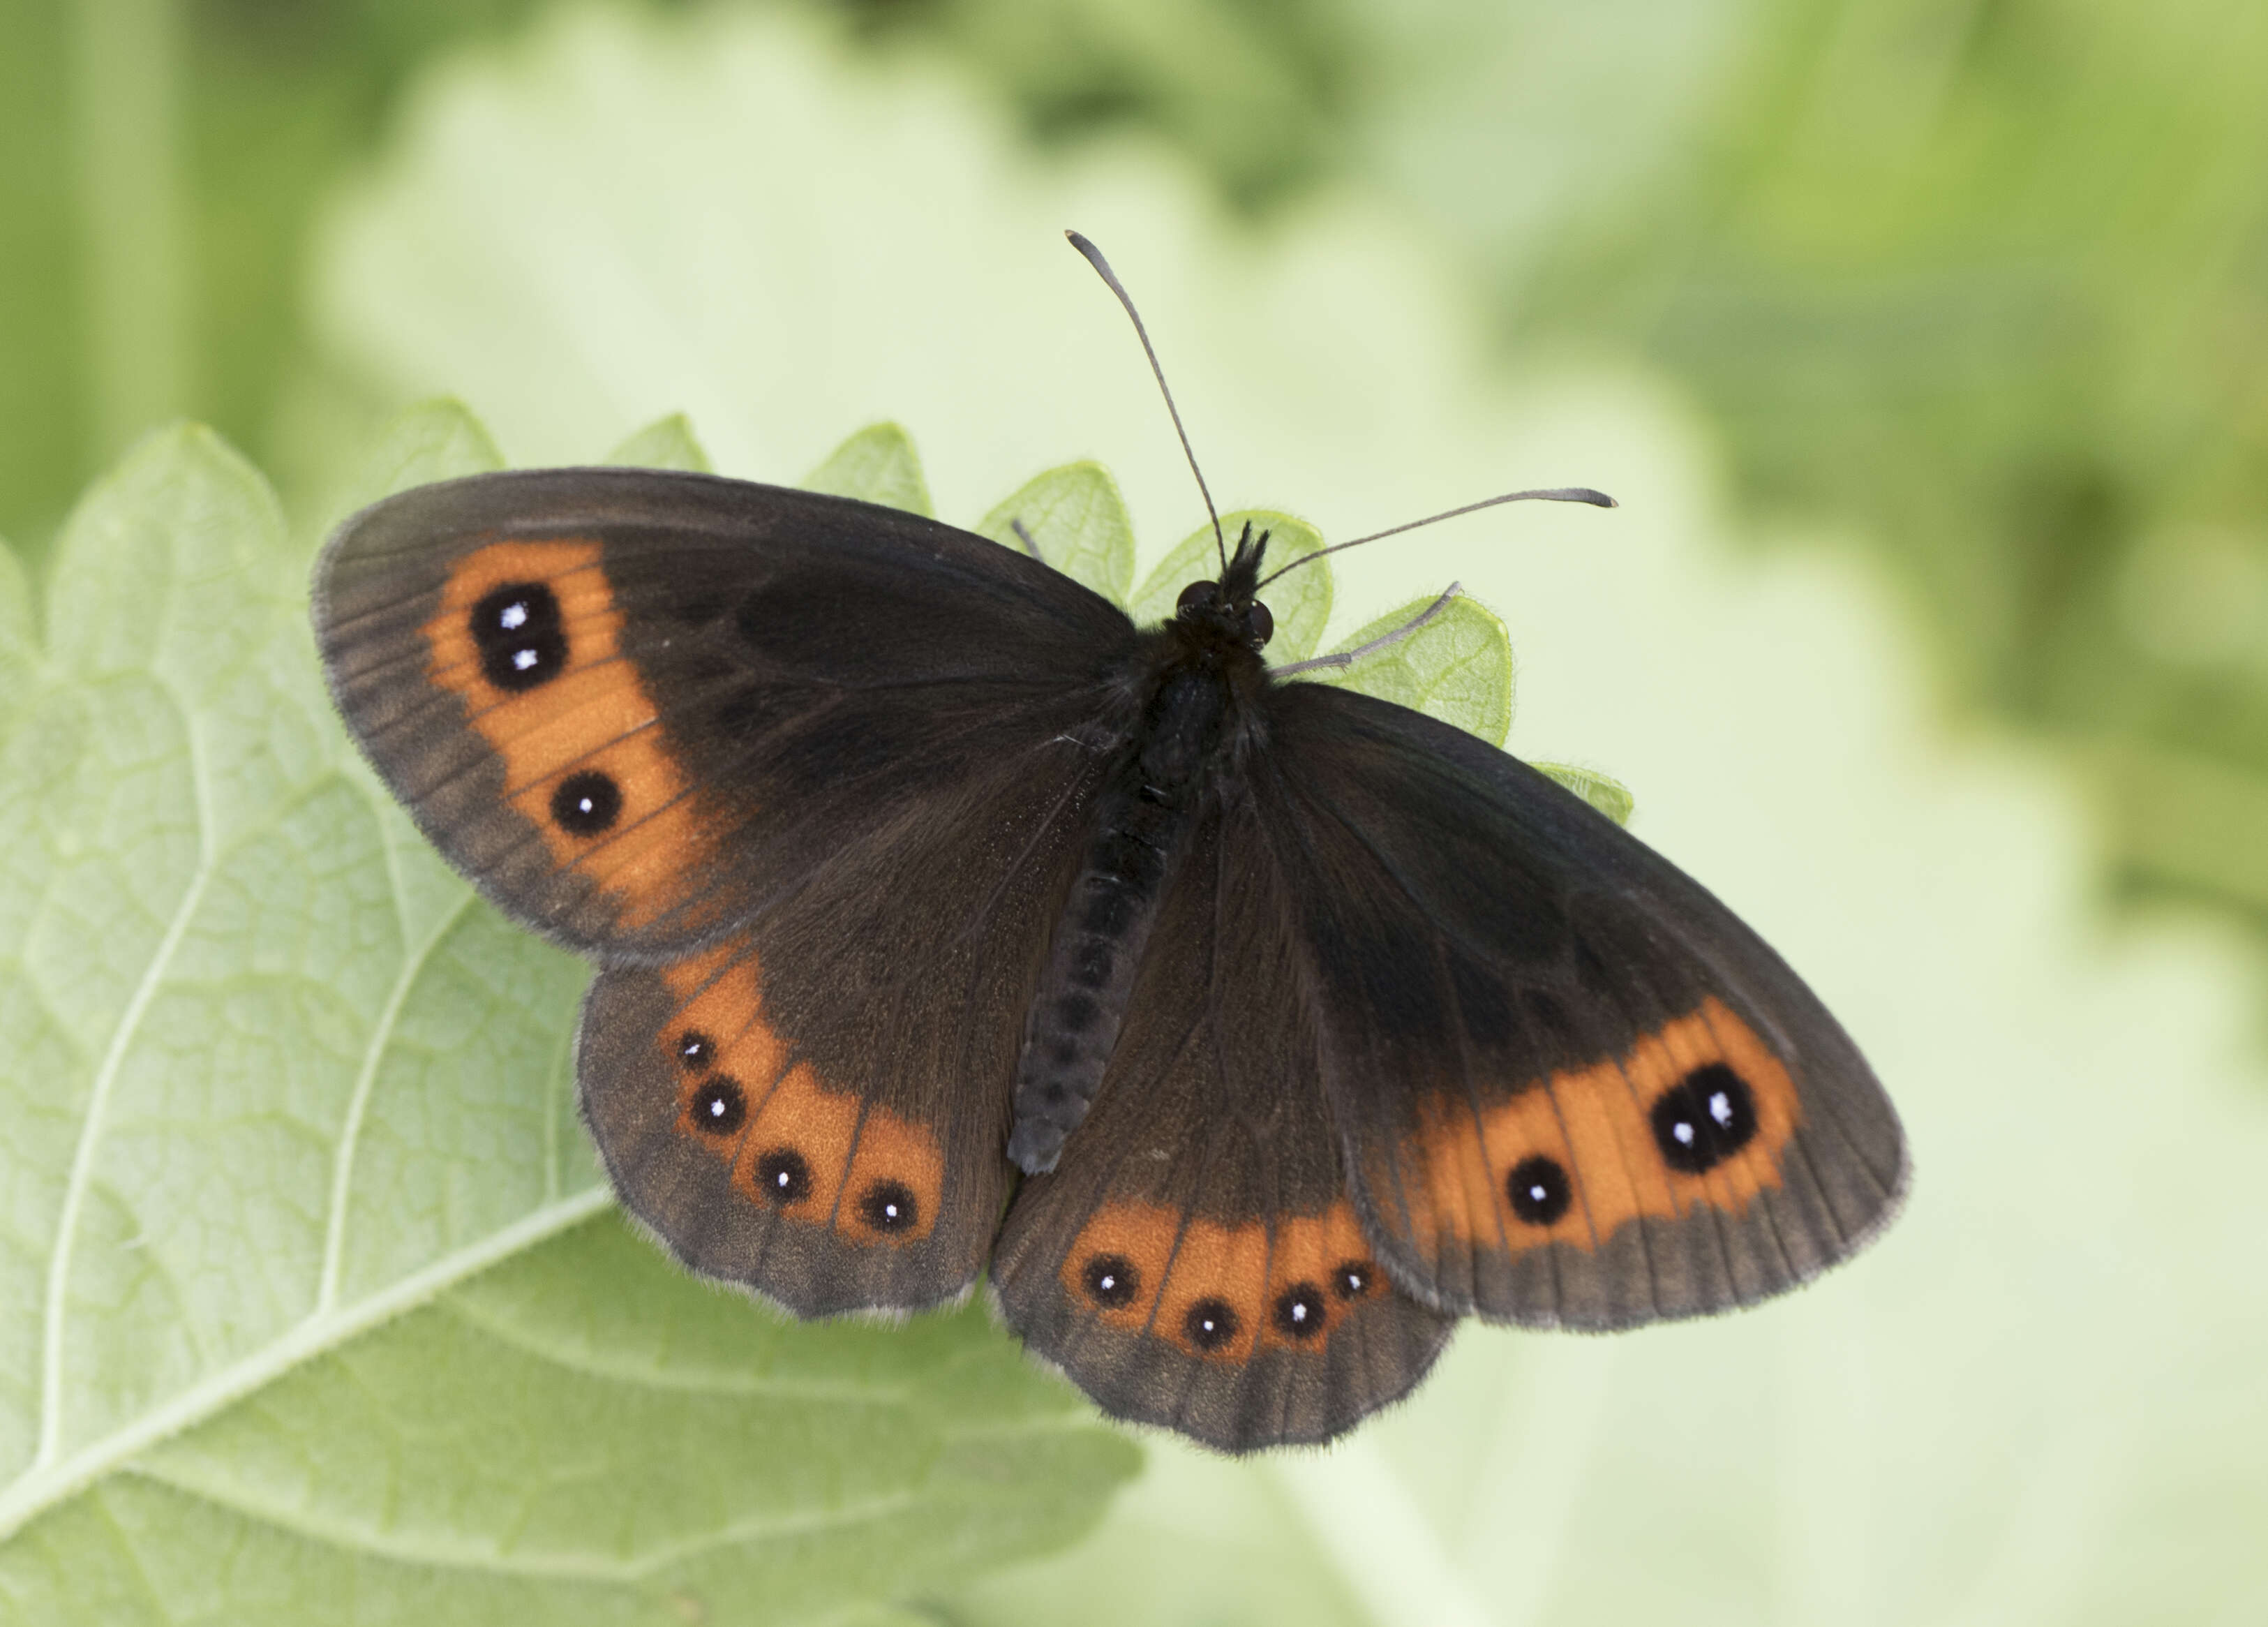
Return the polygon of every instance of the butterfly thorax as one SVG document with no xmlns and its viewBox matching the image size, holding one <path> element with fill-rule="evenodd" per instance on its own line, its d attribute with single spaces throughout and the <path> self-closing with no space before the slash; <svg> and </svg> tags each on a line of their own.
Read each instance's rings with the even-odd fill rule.
<svg viewBox="0 0 2268 1627">
<path fill-rule="evenodd" d="M 1254 539 L 1248 526 L 1219 582 L 1195 582 L 1184 590 L 1174 617 L 1145 637 L 1127 685 L 1139 710 L 1094 804 L 1088 853 L 1056 927 L 1045 970 L 1029 1011 L 1020 1064 L 1009 1157 L 1029 1174 L 1050 1170 L 1093 1101 L 1116 1043 L 1160 898 L 1179 859 L 1199 806 L 1223 764 L 1245 743 L 1268 679 L 1259 652 L 1272 630 L 1272 618 L 1253 594 L 1266 536 Z"/>
</svg>

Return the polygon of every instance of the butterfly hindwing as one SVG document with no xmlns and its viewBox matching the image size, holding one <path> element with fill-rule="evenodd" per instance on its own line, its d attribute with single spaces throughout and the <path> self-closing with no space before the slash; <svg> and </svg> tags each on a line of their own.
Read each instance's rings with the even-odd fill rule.
<svg viewBox="0 0 2268 1627">
<path fill-rule="evenodd" d="M 1079 688 L 1134 636 L 1124 616 L 1103 599 L 1012 550 L 919 517 L 843 499 L 683 473 L 573 468 L 477 476 L 399 494 L 347 521 L 317 567 L 315 625 L 335 700 L 367 754 L 434 843 L 503 909 L 578 951 L 615 961 L 662 960 L 720 939 L 854 835 L 952 785 L 960 765 L 1027 743 L 1082 714 Z"/>
<path fill-rule="evenodd" d="M 1233 800 L 1201 814 L 1167 894 L 1118 1042 L 1089 1116 L 1069 1139 L 1056 1171 L 1026 1181 L 1009 1211 L 993 1278 L 1005 1319 L 1037 1354 L 1059 1366 L 1112 1416 L 1171 1427 L 1225 1451 L 1328 1439 L 1414 1386 L 1444 1345 L 1453 1322 L 1393 1289 L 1356 1215 L 1317 1067 L 1318 1029 L 1300 980 L 1290 901 L 1267 883 L 1251 806 Z"/>
<path fill-rule="evenodd" d="M 744 933 L 673 965 L 602 970 L 585 1005 L 578 1064 L 585 1118 L 625 1204 L 696 1270 L 746 1285 L 806 1316 L 857 1308 L 911 1308 L 953 1298 L 975 1281 L 998 1228 L 1011 1173 L 1003 1155 L 1015 1053 L 1051 925 L 1076 867 L 1100 761 L 1077 743 L 1056 738 L 969 771 L 959 790 L 929 798 L 855 843 L 758 916 Z"/>
<path fill-rule="evenodd" d="M 1349 691 L 1293 683 L 1270 696 L 1271 751 L 1256 782 L 1281 883 L 1300 901 L 1300 931 L 1322 1018 L 1322 1074 L 1346 1142 L 1352 1186 L 1387 1264 L 1409 1289 L 1443 1308 L 1533 1324 L 1609 1329 L 1744 1305 L 1807 1280 L 1858 1248 L 1893 1216 L 1905 1184 L 1904 1142 L 1892 1108 L 1853 1044 L 1786 965 L 1702 887 L 1574 797 L 1506 755 L 1422 716 Z"/>
</svg>

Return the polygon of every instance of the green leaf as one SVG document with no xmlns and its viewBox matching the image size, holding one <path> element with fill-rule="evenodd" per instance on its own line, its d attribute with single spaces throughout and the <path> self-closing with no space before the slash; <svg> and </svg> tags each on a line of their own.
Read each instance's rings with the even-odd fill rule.
<svg viewBox="0 0 2268 1627">
<path fill-rule="evenodd" d="M 678 412 L 658 420 L 622 442 L 600 461 L 606 464 L 666 470 L 711 473 L 714 468 L 706 453 L 695 436 L 687 416 Z"/>
<path fill-rule="evenodd" d="M 1633 794 L 1619 782 L 1596 770 L 1568 763 L 1534 762 L 1528 765 L 1576 794 L 1619 825 L 1627 826 L 1634 810 Z"/>
<path fill-rule="evenodd" d="M 863 500 L 927 516 L 934 513 L 917 453 L 906 431 L 897 423 L 884 422 L 861 430 L 846 439 L 801 482 L 806 490 Z"/>
<path fill-rule="evenodd" d="M 995 507 L 976 527 L 979 534 L 1023 551 L 1032 548 L 1043 562 L 1123 606 L 1132 582 L 1134 548 L 1131 523 L 1116 483 L 1102 465 L 1081 460 L 1051 469 L 1032 480 Z M 1015 532 L 1019 523 L 1029 538 L 1029 544 Z"/>
<path fill-rule="evenodd" d="M 1314 651 L 1329 615 L 1334 587 L 1328 561 L 1320 561 L 1292 573 L 1262 595 L 1274 618 L 1274 634 L 1266 653 L 1275 665 L 1304 659 Z M 1217 537 L 1210 524 L 1190 534 L 1156 566 L 1128 604 L 1129 613 L 1138 624 L 1148 626 L 1173 615 L 1180 592 L 1190 581 L 1217 579 L 1220 574 Z M 1271 572 L 1322 547 L 1321 535 L 1311 524 L 1275 510 L 1247 509 L 1220 515 L 1222 533 L 1232 550 L 1246 523 L 1270 536 L 1263 573 Z"/>
<path fill-rule="evenodd" d="M 1459 594 L 1415 630 L 1340 667 L 1320 669 L 1303 677 L 1354 689 L 1428 713 L 1501 747 L 1508 731 L 1513 709 L 1514 663 L 1508 631 L 1498 617 L 1474 600 Z M 1416 600 L 1373 620 L 1333 647 L 1329 654 L 1346 654 L 1394 634 L 1434 607 L 1435 598 Z"/>
<path fill-rule="evenodd" d="M 23 677 L 35 658 L 35 642 L 30 588 L 19 557 L 4 539 L 0 539 L 0 739 L 4 739 L 14 703 L 24 692 Z"/>
<path fill-rule="evenodd" d="M 325 697 L 306 633 L 304 569 L 264 481 L 207 431 L 153 436 L 84 500 L 60 543 L 40 648 L 0 713 L 0 1594 L 26 1620 L 264 1619 L 783 1621 L 842 1613 L 1064 1541 L 1090 1522 L 1138 1454 L 974 1309 L 887 1327 L 796 1324 L 684 1276 L 620 1223 L 574 1115 L 568 1051 L 586 968 L 501 920 L 440 863 L 348 746 Z M 398 425 L 379 463 L 407 479 L 481 461 L 479 426 L 441 408 Z M 0 645 L 25 624 L 0 578 Z"/>
<path fill-rule="evenodd" d="M 389 424 L 345 491 L 329 508 L 333 520 L 342 519 L 390 494 L 419 485 L 503 468 L 504 458 L 486 427 L 458 399 L 438 398 L 408 408 Z"/>
</svg>

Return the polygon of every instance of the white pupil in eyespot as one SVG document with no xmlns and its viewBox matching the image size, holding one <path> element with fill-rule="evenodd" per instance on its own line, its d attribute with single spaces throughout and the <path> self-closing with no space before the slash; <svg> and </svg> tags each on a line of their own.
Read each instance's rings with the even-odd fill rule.
<svg viewBox="0 0 2268 1627">
<path fill-rule="evenodd" d="M 522 649 L 514 652 L 512 657 L 513 665 L 516 670 L 526 671 L 536 665 L 539 658 L 537 652 L 532 649 Z"/>
<path fill-rule="evenodd" d="M 1295 1301 L 1291 1308 L 1291 1319 L 1296 1322 L 1304 1322 L 1308 1317 L 1309 1312 L 1308 1307 L 1304 1302 Z"/>
<path fill-rule="evenodd" d="M 1687 1122 L 1681 1121 L 1674 1126 L 1673 1132 L 1675 1138 L 1683 1145 L 1691 1145 L 1695 1138 L 1696 1133 L 1694 1126 Z"/>
<path fill-rule="evenodd" d="M 1709 1110 L 1712 1117 L 1721 1126 L 1729 1127 L 1734 1117 L 1732 1107 L 1727 1095 L 1719 1091 L 1710 1097 Z"/>
<path fill-rule="evenodd" d="M 524 603 L 515 602 L 505 607 L 499 616 L 500 626 L 506 631 L 516 630 L 526 623 L 528 618 L 528 610 Z"/>
<path fill-rule="evenodd" d="M 709 1109 L 712 1118 L 723 1116 L 726 1110 L 726 1103 L 720 1098 L 711 1100 Z"/>
<path fill-rule="evenodd" d="M 1545 1200 L 1547 1196 L 1546 1188 L 1540 1184 L 1535 1184 L 1529 1189 L 1531 1199 L 1540 1204 Z"/>
</svg>

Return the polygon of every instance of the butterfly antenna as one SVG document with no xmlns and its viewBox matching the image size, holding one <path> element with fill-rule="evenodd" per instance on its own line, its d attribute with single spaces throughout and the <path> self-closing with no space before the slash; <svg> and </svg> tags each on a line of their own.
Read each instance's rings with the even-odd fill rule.
<svg viewBox="0 0 2268 1627">
<path fill-rule="evenodd" d="M 1064 233 L 1073 247 L 1087 260 L 1121 303 L 1131 320 L 1152 367 L 1210 517 L 1224 576 L 1227 569 L 1228 560 L 1219 518 L 1162 371 L 1159 358 L 1133 301 L 1101 251 L 1091 240 L 1074 230 Z"/>
<path fill-rule="evenodd" d="M 1617 501 L 1606 494 L 1588 488 L 1558 488 L 1521 490 L 1498 496 L 1304 554 L 1260 581 L 1255 591 L 1294 569 L 1339 551 L 1505 504 L 1527 500 L 1580 503 L 1604 508 L 1619 507 Z"/>
<path fill-rule="evenodd" d="M 1380 637 L 1347 651 L 1326 654 L 1270 668 L 1271 676 L 1280 677 L 1311 670 L 1347 667 L 1361 659 L 1410 637 L 1442 613 L 1461 593 L 1461 584 L 1453 582 L 1432 604 L 1410 620 Z"/>
</svg>

